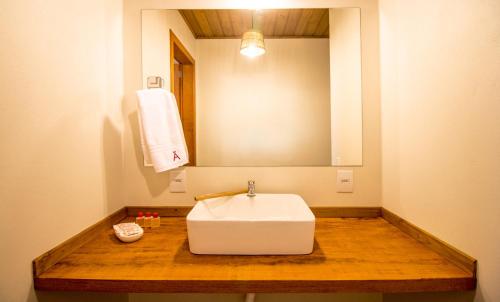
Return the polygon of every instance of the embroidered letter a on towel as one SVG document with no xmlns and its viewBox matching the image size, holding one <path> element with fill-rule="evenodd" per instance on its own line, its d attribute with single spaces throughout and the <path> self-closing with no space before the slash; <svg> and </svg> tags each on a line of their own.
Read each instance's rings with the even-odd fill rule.
<svg viewBox="0 0 500 302">
<path fill-rule="evenodd" d="M 173 151 L 173 160 L 175 163 L 176 159 L 181 160 L 181 159 L 176 152 L 177 151 Z"/>
</svg>

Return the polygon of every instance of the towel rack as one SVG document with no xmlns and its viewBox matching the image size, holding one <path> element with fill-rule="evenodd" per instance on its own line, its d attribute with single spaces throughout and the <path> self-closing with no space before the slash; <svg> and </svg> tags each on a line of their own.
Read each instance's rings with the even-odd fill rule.
<svg viewBox="0 0 500 302">
<path fill-rule="evenodd" d="M 155 88 L 163 88 L 164 84 L 163 86 L 164 80 L 159 76 L 151 76 L 147 77 L 147 87 L 148 89 Z"/>
</svg>

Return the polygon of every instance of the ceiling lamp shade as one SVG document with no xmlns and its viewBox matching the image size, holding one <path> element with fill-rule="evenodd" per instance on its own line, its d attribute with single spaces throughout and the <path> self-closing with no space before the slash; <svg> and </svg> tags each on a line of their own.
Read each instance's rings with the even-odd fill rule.
<svg viewBox="0 0 500 302">
<path fill-rule="evenodd" d="M 260 30 L 262 22 L 262 10 L 255 10 L 252 14 L 252 28 L 244 33 L 241 41 L 240 52 L 243 55 L 250 57 L 256 57 L 264 54 L 266 51 L 264 43 L 264 37 L 262 31 Z"/>
<path fill-rule="evenodd" d="M 246 56 L 250 57 L 254 57 L 262 55 L 265 53 L 264 37 L 262 32 L 256 29 L 251 29 L 243 34 L 242 40 L 241 42 L 240 53 Z"/>
</svg>

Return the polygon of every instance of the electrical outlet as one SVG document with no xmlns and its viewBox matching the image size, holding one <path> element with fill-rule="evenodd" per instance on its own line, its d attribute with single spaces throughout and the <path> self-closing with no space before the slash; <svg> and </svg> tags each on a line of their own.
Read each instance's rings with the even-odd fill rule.
<svg viewBox="0 0 500 302">
<path fill-rule="evenodd" d="M 337 192 L 342 193 L 352 193 L 353 191 L 353 170 L 337 170 L 337 179 L 336 186 Z"/>
<path fill-rule="evenodd" d="M 184 193 L 186 192 L 187 184 L 187 174 L 185 168 L 181 168 L 179 169 L 173 170 L 169 172 L 170 181 L 169 188 L 170 192 L 175 193 Z"/>
</svg>

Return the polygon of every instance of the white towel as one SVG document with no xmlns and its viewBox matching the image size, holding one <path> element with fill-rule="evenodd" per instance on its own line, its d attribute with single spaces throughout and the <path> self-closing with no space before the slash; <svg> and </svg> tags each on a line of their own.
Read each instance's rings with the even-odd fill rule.
<svg viewBox="0 0 500 302">
<path fill-rule="evenodd" d="M 178 108 L 175 96 L 171 93 L 163 89 L 147 89 L 137 91 L 139 112 L 139 124 L 141 136 L 141 143 L 144 156 L 144 166 L 153 166 L 156 173 L 176 168 L 189 163 L 189 158 Z"/>
</svg>

